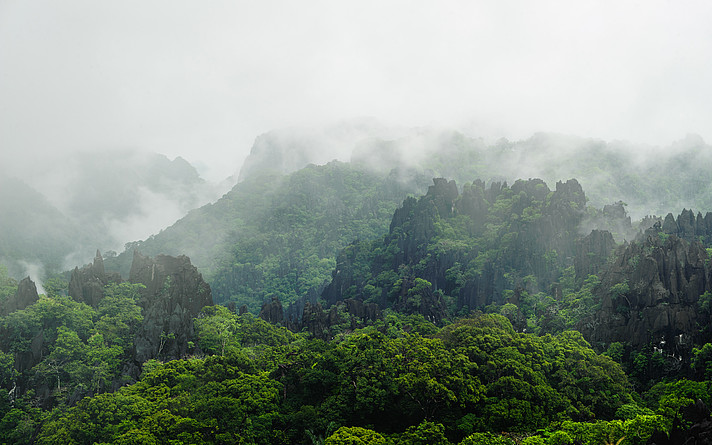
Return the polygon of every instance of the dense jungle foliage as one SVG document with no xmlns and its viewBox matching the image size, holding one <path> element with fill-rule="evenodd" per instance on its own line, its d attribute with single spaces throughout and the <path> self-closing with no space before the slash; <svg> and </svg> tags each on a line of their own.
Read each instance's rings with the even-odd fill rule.
<svg viewBox="0 0 712 445">
<path fill-rule="evenodd" d="M 187 331 L 194 333 L 182 358 L 169 356 L 163 347 L 175 339 L 169 331 L 156 334 L 157 353 L 150 360 L 137 362 L 135 336 L 148 314 L 141 302 L 142 284 L 112 283 L 103 287 L 102 297 L 94 307 L 79 301 L 69 291 L 69 274 L 56 275 L 43 283 L 45 293 L 33 304 L 0 317 L 0 443 L 74 443 L 497 444 L 647 444 L 655 432 L 666 435 L 692 426 L 685 410 L 698 403 L 712 404 L 711 286 L 708 218 L 685 212 L 677 219 L 650 217 L 639 227 L 631 223 L 621 202 L 603 209 L 592 208 L 576 179 L 557 183 L 553 191 L 541 180 L 462 184 L 437 178 L 425 194 L 403 198 L 427 187 L 421 175 L 367 173 L 352 165 L 333 162 L 325 166 L 310 166 L 293 174 L 251 177 L 213 205 L 192 213 L 165 232 L 128 246 L 126 253 L 106 260 L 107 269 L 128 270 L 128 252 L 136 248 L 149 254 L 195 252 L 212 287 L 215 306 L 205 306 Z M 609 328 L 618 335 L 643 324 L 647 318 L 684 320 L 686 331 L 667 329 L 674 339 L 592 341 L 582 333 Z M 284 304 L 292 315 L 274 325 L 254 315 L 272 303 Z M 0 268 L 0 303 L 16 294 L 19 283 Z M 608 229 L 620 238 L 638 236 L 616 246 L 613 234 L 598 229 Z M 651 288 L 657 300 L 645 306 Z"/>
<path fill-rule="evenodd" d="M 128 276 L 133 248 L 151 256 L 160 253 L 173 255 L 186 254 L 202 270 L 211 286 L 217 303 L 235 302 L 238 306 L 245 305 L 254 313 L 258 312 L 262 302 L 276 296 L 287 304 L 310 292 L 318 293 L 330 277 L 338 251 L 354 240 L 379 237 L 386 233 L 391 216 L 406 195 L 426 188 L 431 179 L 415 174 L 404 182 L 397 174 L 381 175 L 338 162 L 332 162 L 323 166 L 310 166 L 287 176 L 272 173 L 254 176 L 241 183 L 218 201 L 192 212 L 168 229 L 144 241 L 127 244 L 126 252 L 106 262 L 107 267 Z"/>
<path fill-rule="evenodd" d="M 58 296 L 43 298 L 38 304 L 3 319 L 3 326 L 22 325 L 31 330 L 42 326 L 49 335 L 56 334 L 48 355 L 30 377 L 50 381 L 52 395 L 38 406 L 38 395 L 30 391 L 21 397 L 2 397 L 0 435 L 6 443 L 319 443 L 357 443 L 369 436 L 378 443 L 512 443 L 568 443 L 561 436 L 592 444 L 626 436 L 625 443 L 643 443 L 656 429 L 669 430 L 680 406 L 697 397 L 709 402 L 710 381 L 662 383 L 643 395 L 633 393 L 621 366 L 605 354 L 596 354 L 578 332 L 566 331 L 553 336 L 517 333 L 505 316 L 477 312 L 439 328 L 420 316 L 405 316 L 391 311 L 380 323 L 343 334 L 328 342 L 293 333 L 247 314 L 238 316 L 220 306 L 206 307 L 196 322 L 198 346 L 206 353 L 167 362 L 147 361 L 139 382 L 111 389 L 106 386 L 118 373 L 128 328 L 140 316 L 132 305 L 135 288 L 112 286 L 110 301 L 98 312 Z M 3 356 L 5 385 L 15 377 L 8 353 Z M 79 391 L 95 395 L 76 400 Z M 23 350 L 19 342 L 13 342 L 14 350 Z"/>
</svg>

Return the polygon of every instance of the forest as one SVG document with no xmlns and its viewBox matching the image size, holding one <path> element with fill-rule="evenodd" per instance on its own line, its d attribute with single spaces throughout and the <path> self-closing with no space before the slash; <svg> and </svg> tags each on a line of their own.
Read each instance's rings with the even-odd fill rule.
<svg viewBox="0 0 712 445">
<path fill-rule="evenodd" d="M 439 152 L 419 167 L 373 169 L 358 161 L 308 165 L 292 172 L 254 171 L 220 199 L 193 211 L 168 228 L 144 240 L 127 243 L 124 253 L 97 254 L 90 264 L 52 273 L 38 287 L 29 279 L 18 280 L 0 266 L 0 443 L 17 444 L 252 444 L 632 444 L 709 443 L 712 433 L 708 407 L 712 405 L 712 214 L 676 208 L 665 197 L 683 191 L 704 205 L 707 192 L 668 181 L 668 192 L 648 215 L 633 220 L 620 197 L 602 205 L 600 189 L 589 200 L 583 179 L 504 179 L 485 175 L 490 166 L 513 154 L 502 142 L 482 152 L 482 147 L 457 135 L 448 140 L 457 158 Z M 610 187 L 652 199 L 645 187 L 655 179 L 614 170 Z M 600 164 L 585 164 L 589 171 L 617 163 L 611 152 L 599 149 Z M 665 215 L 652 214 L 665 203 L 671 205 Z"/>
</svg>

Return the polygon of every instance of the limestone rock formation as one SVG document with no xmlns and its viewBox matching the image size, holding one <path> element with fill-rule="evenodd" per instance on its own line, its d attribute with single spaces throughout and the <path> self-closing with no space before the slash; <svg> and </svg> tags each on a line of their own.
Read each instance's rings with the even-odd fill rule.
<svg viewBox="0 0 712 445">
<path fill-rule="evenodd" d="M 695 240 L 702 240 L 708 244 L 712 241 L 712 212 L 707 212 L 704 216 L 699 212 L 695 215 L 692 210 L 684 209 L 676 219 L 671 212 L 667 214 L 658 230 L 660 230 L 664 233 L 677 236 L 691 242 Z"/>
<path fill-rule="evenodd" d="M 28 276 L 20 281 L 16 293 L 8 298 L 0 307 L 0 316 L 4 316 L 16 311 L 24 309 L 38 301 L 39 297 L 35 283 Z M 30 343 L 30 348 L 15 355 L 15 361 L 14 366 L 17 371 L 22 372 L 31 368 L 40 362 L 43 356 L 44 338 L 44 332 L 41 330 L 34 335 Z M 0 350 L 8 352 L 9 342 L 13 336 L 12 329 L 8 327 L 2 327 L 0 330 Z"/>
<path fill-rule="evenodd" d="M 510 193 L 518 198 L 512 202 L 511 213 L 523 216 L 510 222 L 510 233 L 516 234 L 511 242 L 512 248 L 504 251 L 498 258 L 497 262 L 489 261 L 484 264 L 479 275 L 470 279 L 460 288 L 458 298 L 458 307 L 480 308 L 493 302 L 503 303 L 503 291 L 507 284 L 506 273 L 508 269 L 519 271 L 520 276 L 531 275 L 536 276 L 541 289 L 529 289 L 534 292 L 550 287 L 556 280 L 558 267 L 551 267 L 550 261 L 559 266 L 570 264 L 571 259 L 576 257 L 579 252 L 576 244 L 579 237 L 579 226 L 584 216 L 586 197 L 580 184 L 574 179 L 557 183 L 553 193 L 541 179 L 531 179 L 527 181 L 518 181 L 510 187 L 510 191 L 506 191 L 507 186 L 493 183 L 489 189 L 467 194 L 464 191 L 457 208 L 474 207 L 483 208 L 479 196 L 483 195 L 488 205 L 485 212 L 493 212 L 491 207 L 502 193 Z M 539 208 L 542 214 L 538 217 L 530 218 L 523 213 L 526 208 Z M 481 222 L 473 225 L 473 233 L 482 233 L 481 226 L 485 224 Z M 480 221 L 485 221 L 487 213 L 480 217 Z M 445 276 L 438 278 L 437 282 L 444 282 Z M 474 200 L 473 204 L 463 204 L 468 200 Z M 475 182 L 472 188 L 483 186 Z M 449 293 L 450 289 L 443 287 L 444 293 Z M 447 270 L 448 265 L 443 265 L 442 269 Z M 453 257 L 453 262 L 461 260 Z"/>
<path fill-rule="evenodd" d="M 406 264 L 425 255 L 425 246 L 435 233 L 435 222 L 438 216 L 443 217 L 452 216 L 455 209 L 454 203 L 458 196 L 458 190 L 454 181 L 448 181 L 443 178 L 433 178 L 434 184 L 430 186 L 426 195 L 418 200 L 414 198 L 407 198 L 401 207 L 395 211 L 390 227 L 390 233 L 393 234 L 396 229 L 400 228 L 404 235 L 399 241 L 400 254 L 394 258 L 394 262 L 400 264 Z"/>
<path fill-rule="evenodd" d="M 657 432 L 648 440 L 647 445 L 676 445 L 680 444 L 689 445 L 708 445 L 712 443 L 712 417 L 710 417 L 710 410 L 702 401 L 698 399 L 695 404 L 689 405 L 680 409 L 679 417 L 675 417 L 670 433 Z"/>
<path fill-rule="evenodd" d="M 365 303 L 360 300 L 352 299 L 347 299 L 338 303 L 325 310 L 320 303 L 305 302 L 302 316 L 300 320 L 292 322 L 291 319 L 289 328 L 295 331 L 307 330 L 315 338 L 326 340 L 332 339 L 335 333 L 333 328 L 337 327 L 352 330 L 363 327 L 377 320 L 382 319 L 382 313 L 378 305 L 374 303 Z"/>
<path fill-rule="evenodd" d="M 4 316 L 15 311 L 24 309 L 39 300 L 39 297 L 35 283 L 28 276 L 20 281 L 16 293 L 12 296 L 10 296 L 0 307 L 0 316 Z"/>
<path fill-rule="evenodd" d="M 174 359 L 182 357 L 190 351 L 189 343 L 194 337 L 194 329 L 193 320 L 204 306 L 213 304 L 211 289 L 187 256 L 173 257 L 160 254 L 154 258 L 146 257 L 135 251 L 129 279 L 130 283 L 140 283 L 144 285 L 139 303 L 143 310 L 144 320 L 134 341 L 136 363 L 142 363 L 151 358 Z"/>
<path fill-rule="evenodd" d="M 337 323 L 337 311 L 336 306 L 333 306 L 333 310 L 328 312 L 325 311 L 320 303 L 312 304 L 306 301 L 302 318 L 302 324 L 313 337 L 325 340 L 329 340 L 329 327 Z"/>
<path fill-rule="evenodd" d="M 110 283 L 119 283 L 122 281 L 120 275 L 116 273 L 106 273 L 101 253 L 97 250 L 96 255 L 92 263 L 85 266 L 81 270 L 77 267 L 72 271 L 69 286 L 69 295 L 73 297 L 76 301 L 85 303 L 95 308 L 104 296 L 104 287 Z"/>
<path fill-rule="evenodd" d="M 693 337 L 698 332 L 697 325 L 709 320 L 701 320 L 697 305 L 700 295 L 710 290 L 711 279 L 707 253 L 702 245 L 697 241 L 690 243 L 674 235 L 664 236 L 653 229 L 647 231 L 644 238 L 620 247 L 615 260 L 601 273 L 601 285 L 597 291 L 601 299 L 601 308 L 593 318 L 584 322 L 580 329 L 589 341 L 607 344 L 614 342 L 626 342 L 638 350 L 650 344 L 669 357 L 684 361 L 689 359 L 693 340 L 702 341 Z"/>
<path fill-rule="evenodd" d="M 273 324 L 282 324 L 284 317 L 284 313 L 282 305 L 280 301 L 277 297 L 273 297 L 272 301 L 263 305 L 260 312 L 259 317 Z"/>
<path fill-rule="evenodd" d="M 580 237 L 579 225 L 585 215 L 586 198 L 580 184 L 575 179 L 557 183 L 554 192 L 540 179 L 519 180 L 510 187 L 505 183 L 494 182 L 488 187 L 480 180 L 464 186 L 461 195 L 454 181 L 435 178 L 426 195 L 418 199 L 408 197 L 394 213 L 388 234 L 380 247 L 383 253 L 370 262 L 371 283 L 380 273 L 395 274 L 403 281 L 398 290 L 382 290 L 381 295 L 369 294 L 358 294 L 368 279 L 362 265 L 372 248 L 362 243 L 354 243 L 339 254 L 331 282 L 321 295 L 329 306 L 348 298 L 376 301 L 383 307 L 393 307 L 408 313 L 419 313 L 432 320 L 442 320 L 447 312 L 439 295 L 455 296 L 457 308 L 481 308 L 491 303 L 504 304 L 504 290 L 516 288 L 523 277 L 531 275 L 536 278 L 538 289 L 527 289 L 531 293 L 550 288 L 558 280 L 558 270 L 573 263 L 575 257 L 593 246 L 577 247 L 576 242 Z M 408 298 L 417 277 L 431 284 L 429 292 L 420 292 L 412 298 Z M 449 237 L 453 230 L 471 238 L 465 244 Z M 603 261 L 589 259 L 580 265 L 590 271 Z M 596 253 L 605 257 L 610 246 L 607 241 Z M 445 220 L 453 221 L 449 224 L 441 224 Z M 475 274 L 472 266 L 478 262 Z"/>
<path fill-rule="evenodd" d="M 347 311 L 354 319 L 373 322 L 382 318 L 382 313 L 378 304 L 372 303 L 364 303 L 363 301 L 355 299 L 346 299 L 344 302 Z"/>
</svg>

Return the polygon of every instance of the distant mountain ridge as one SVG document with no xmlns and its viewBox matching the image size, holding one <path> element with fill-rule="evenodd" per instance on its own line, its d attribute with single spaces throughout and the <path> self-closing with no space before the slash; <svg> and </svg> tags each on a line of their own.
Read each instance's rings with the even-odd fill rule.
<svg viewBox="0 0 712 445">
<path fill-rule="evenodd" d="M 312 264 L 311 269 L 319 260 L 332 261 L 322 250 L 313 261 L 292 263 L 274 254 L 276 239 L 303 239 L 303 222 L 323 215 L 330 200 L 321 196 L 336 193 L 331 181 L 338 184 L 358 172 L 359 180 L 370 182 L 371 187 L 384 180 L 401 191 L 389 198 L 388 208 L 393 209 L 410 193 L 417 195 L 425 192 L 431 177 L 442 177 L 454 180 L 462 187 L 477 179 L 484 186 L 524 178 L 542 178 L 543 182 L 553 184 L 565 178 L 576 178 L 586 193 L 587 215 L 580 219 L 582 235 L 598 228 L 609 230 L 617 242 L 635 237 L 637 229 L 628 215 L 640 217 L 674 209 L 681 201 L 701 209 L 712 206 L 712 174 L 704 168 L 707 145 L 698 137 L 690 136 L 666 150 L 640 146 L 553 134 L 539 133 L 526 140 L 513 142 L 502 139 L 489 143 L 456 131 L 435 128 L 391 129 L 377 123 L 368 121 L 336 125 L 322 129 L 288 129 L 272 131 L 258 137 L 240 172 L 240 183 L 220 200 L 190 213 L 170 227 L 144 240 L 126 244 L 128 248 L 111 266 L 125 274 L 134 248 L 146 254 L 188 254 L 215 288 L 216 301 L 240 300 L 254 311 L 262 301 L 278 295 L 287 304 L 309 289 L 317 289 L 319 285 L 303 288 L 296 284 L 304 275 L 288 278 L 293 264 Z M 669 176 L 681 169 L 675 164 L 693 156 L 703 156 L 700 164 L 684 163 L 694 181 L 680 180 L 680 176 Z M 269 267 L 285 284 L 277 289 L 259 284 L 270 275 L 262 268 L 267 257 L 272 257 Z M 294 241 L 283 241 L 282 253 L 297 258 Z M 381 198 L 366 196 L 361 204 L 353 197 L 350 205 L 377 205 Z M 373 219 L 383 231 L 389 221 L 388 211 Z M 323 164 L 333 156 L 350 157 L 350 163 Z M 341 247 L 355 240 L 343 233 L 337 236 Z M 323 271 L 309 277 L 328 278 Z M 263 238 L 272 246 L 264 250 Z M 244 248 L 254 255 L 243 256 Z M 708 184 L 701 185 L 706 177 L 711 178 Z M 652 218 L 644 224 L 653 225 Z"/>
<path fill-rule="evenodd" d="M 592 205 L 600 207 L 620 200 L 627 204 L 629 214 L 638 219 L 651 214 L 664 214 L 672 209 L 693 208 L 706 209 L 712 206 L 712 149 L 699 135 L 690 134 L 666 147 L 658 147 L 621 141 L 611 141 L 550 133 L 537 133 L 524 140 L 512 141 L 502 138 L 493 142 L 451 128 L 439 127 L 392 128 L 373 122 L 365 124 L 344 122 L 324 129 L 292 129 L 271 131 L 258 137 L 239 174 L 240 181 L 263 170 L 287 175 L 310 164 L 323 164 L 333 159 L 348 161 L 380 173 L 387 173 L 394 168 L 403 171 L 414 169 L 427 175 L 452 179 L 461 184 L 478 178 L 486 182 L 538 178 L 552 184 L 566 178 L 577 178 L 586 191 Z"/>
</svg>

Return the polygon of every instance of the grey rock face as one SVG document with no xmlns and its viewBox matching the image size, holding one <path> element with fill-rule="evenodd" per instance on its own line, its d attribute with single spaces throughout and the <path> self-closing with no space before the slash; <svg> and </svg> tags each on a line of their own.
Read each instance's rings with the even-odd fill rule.
<svg viewBox="0 0 712 445">
<path fill-rule="evenodd" d="M 213 304 L 211 289 L 187 256 L 172 257 L 160 254 L 154 258 L 145 257 L 135 251 L 129 279 L 130 283 L 142 283 L 145 287 L 141 293 L 140 305 L 143 309 L 144 320 L 134 340 L 136 362 L 141 363 L 152 358 L 167 359 L 177 359 L 187 354 L 190 348 L 189 341 L 194 338 L 194 329 L 193 320 L 204 306 Z"/>
<path fill-rule="evenodd" d="M 590 234 L 581 239 L 576 242 L 576 255 L 574 258 L 574 267 L 577 280 L 582 280 L 591 274 L 596 274 L 606 262 L 616 245 L 613 236 L 609 231 L 593 230 Z"/>
<path fill-rule="evenodd" d="M 280 324 L 283 322 L 284 314 L 283 308 L 281 303 L 278 298 L 274 297 L 270 303 L 265 303 L 262 307 L 259 316 L 260 318 L 273 324 Z"/>
<path fill-rule="evenodd" d="M 106 274 L 103 261 L 101 254 L 97 249 L 96 255 L 92 263 L 80 269 L 77 266 L 72 272 L 69 285 L 69 295 L 73 297 L 76 301 L 85 303 L 95 308 L 104 296 L 104 287 L 110 283 L 119 283 L 122 281 L 120 276 L 116 273 Z"/>
<path fill-rule="evenodd" d="M 24 309 L 39 300 L 37 289 L 35 284 L 28 276 L 18 283 L 18 288 L 15 294 L 7 299 L 0 308 L 0 315 L 3 316 L 15 311 Z"/>
<path fill-rule="evenodd" d="M 662 237 L 652 230 L 647 232 L 646 238 L 620 247 L 615 261 L 608 266 L 601 275 L 601 285 L 598 291 L 601 298 L 601 308 L 592 320 L 586 321 L 580 328 L 590 341 L 607 344 L 613 342 L 629 342 L 636 350 L 651 344 L 672 358 L 689 359 L 693 337 L 698 332 L 697 325 L 701 321 L 697 305 L 700 295 L 710 290 L 710 270 L 707 264 L 707 253 L 699 242 L 690 243 L 674 235 Z"/>
</svg>

